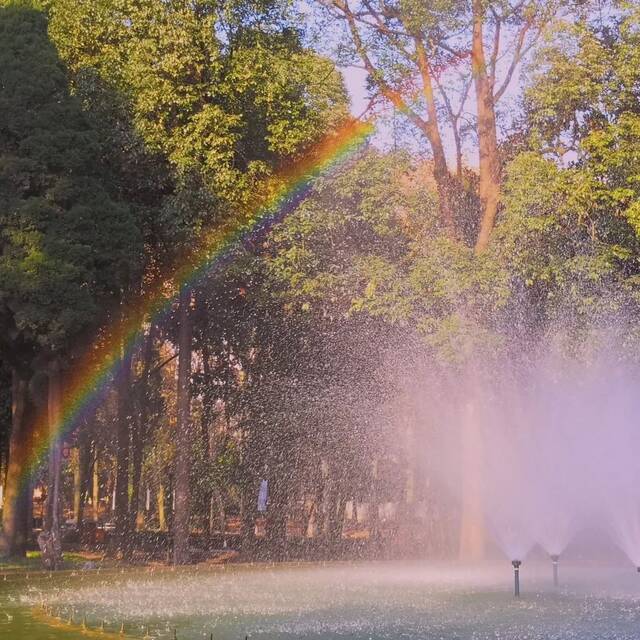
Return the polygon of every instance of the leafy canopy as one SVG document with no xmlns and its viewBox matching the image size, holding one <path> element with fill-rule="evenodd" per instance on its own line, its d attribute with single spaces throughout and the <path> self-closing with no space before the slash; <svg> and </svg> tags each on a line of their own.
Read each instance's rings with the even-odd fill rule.
<svg viewBox="0 0 640 640">
<path fill-rule="evenodd" d="M 101 184 L 101 151 L 95 131 L 90 127 L 78 101 L 70 95 L 64 67 L 47 35 L 47 21 L 40 12 L 21 6 L 0 7 L 0 200 L 0 317 L 4 334 L 53 351 L 67 348 L 81 332 L 99 320 L 102 306 L 116 298 L 134 269 L 139 243 L 137 227 L 127 207 L 113 199 Z"/>
</svg>

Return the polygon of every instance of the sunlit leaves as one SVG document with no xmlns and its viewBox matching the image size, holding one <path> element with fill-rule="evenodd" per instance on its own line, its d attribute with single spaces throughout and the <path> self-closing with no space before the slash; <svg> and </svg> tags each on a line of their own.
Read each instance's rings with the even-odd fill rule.
<svg viewBox="0 0 640 640">
<path fill-rule="evenodd" d="M 64 68 L 47 36 L 45 16 L 34 9 L 12 7 L 0 10 L 0 83 L 5 89 L 0 96 L 0 305 L 14 327 L 4 327 L 3 331 L 15 330 L 28 342 L 54 352 L 68 349 L 81 332 L 101 321 L 105 305 L 113 304 L 137 267 L 135 258 L 140 240 L 135 220 L 127 206 L 116 201 L 105 187 L 100 141 L 77 100 L 70 95 Z"/>
</svg>

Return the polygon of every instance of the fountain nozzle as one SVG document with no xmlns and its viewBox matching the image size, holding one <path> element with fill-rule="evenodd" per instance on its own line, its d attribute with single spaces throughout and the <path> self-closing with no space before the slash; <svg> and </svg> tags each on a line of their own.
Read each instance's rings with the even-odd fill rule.
<svg viewBox="0 0 640 640">
<path fill-rule="evenodd" d="M 519 569 L 522 564 L 520 560 L 513 560 L 512 565 L 514 569 L 514 597 L 520 597 L 520 588 L 519 573 Z"/>
<path fill-rule="evenodd" d="M 637 572 L 640 573 L 640 566 L 637 567 Z"/>
</svg>

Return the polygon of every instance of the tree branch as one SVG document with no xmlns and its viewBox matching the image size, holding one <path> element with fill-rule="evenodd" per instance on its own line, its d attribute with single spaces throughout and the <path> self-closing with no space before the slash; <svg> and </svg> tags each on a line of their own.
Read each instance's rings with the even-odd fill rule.
<svg viewBox="0 0 640 640">
<path fill-rule="evenodd" d="M 489 68 L 492 86 L 495 84 L 497 62 L 499 53 L 501 32 L 501 26 L 502 22 L 496 11 L 491 7 L 491 11 L 494 17 L 495 22 L 495 26 L 492 52 L 490 58 Z"/>
<path fill-rule="evenodd" d="M 526 36 L 532 25 L 532 21 L 528 20 L 523 26 L 518 34 L 512 59 L 504 79 L 499 89 L 494 94 L 494 103 L 500 99 L 507 89 L 515 71 L 522 59 L 531 48 L 541 33 L 541 28 L 533 41 L 529 45 L 525 47 Z"/>
<path fill-rule="evenodd" d="M 367 51 L 358 28 L 356 19 L 349 6 L 346 0 L 332 0 L 334 6 L 342 12 L 348 24 L 356 50 L 363 62 L 366 70 L 369 75 L 378 87 L 383 96 L 393 104 L 398 109 L 404 113 L 420 130 L 424 131 L 426 123 L 408 104 L 399 91 L 390 86 L 384 79 L 381 72 L 374 65 Z"/>
</svg>

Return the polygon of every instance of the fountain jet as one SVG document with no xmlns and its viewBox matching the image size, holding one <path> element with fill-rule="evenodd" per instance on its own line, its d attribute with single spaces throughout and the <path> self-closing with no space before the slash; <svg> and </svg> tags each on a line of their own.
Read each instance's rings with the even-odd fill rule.
<svg viewBox="0 0 640 640">
<path fill-rule="evenodd" d="M 514 597 L 520 597 L 520 586 L 519 573 L 519 569 L 521 565 L 521 560 L 513 560 L 512 565 L 514 568 Z"/>
<path fill-rule="evenodd" d="M 558 587 L 559 585 L 558 567 L 559 559 L 559 554 L 554 554 L 550 556 L 552 561 L 553 567 L 553 579 L 554 587 Z"/>
</svg>

